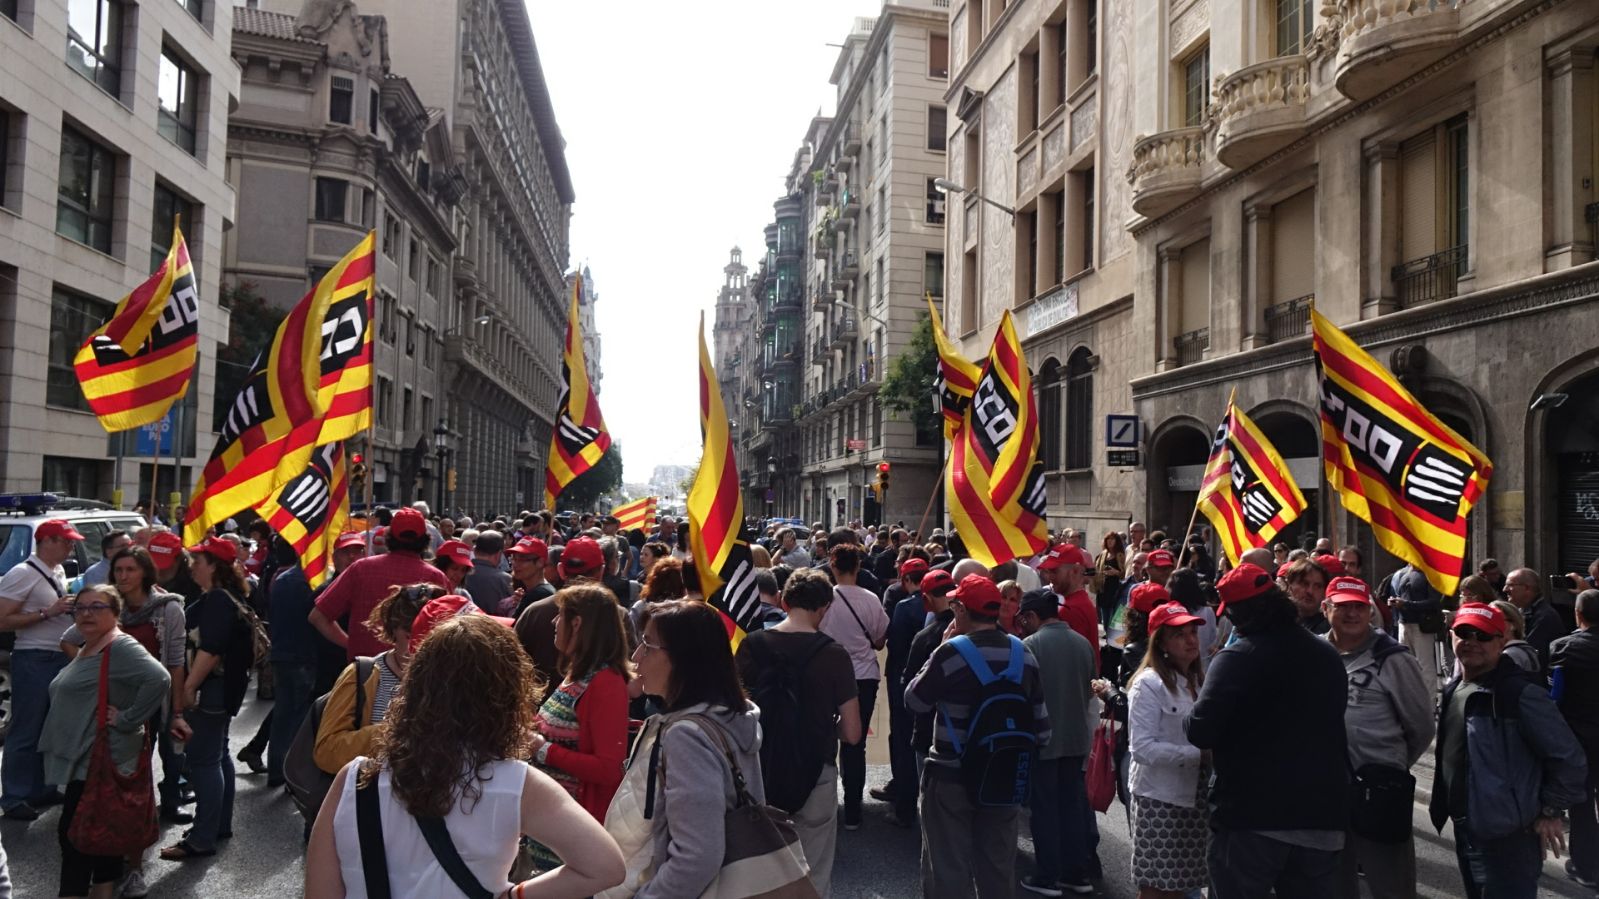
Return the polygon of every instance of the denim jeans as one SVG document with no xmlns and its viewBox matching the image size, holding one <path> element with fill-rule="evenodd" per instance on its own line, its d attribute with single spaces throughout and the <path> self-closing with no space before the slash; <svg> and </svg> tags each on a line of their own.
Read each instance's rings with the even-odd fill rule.
<svg viewBox="0 0 1599 899">
<path fill-rule="evenodd" d="M 839 768 L 843 787 L 845 816 L 846 822 L 858 819 L 862 802 L 866 773 L 865 753 L 867 737 L 879 684 L 878 680 L 856 680 L 862 728 L 862 741 L 854 745 L 839 743 Z"/>
<path fill-rule="evenodd" d="M 892 799 L 896 813 L 902 817 L 912 816 L 916 812 L 919 778 L 914 751 L 911 745 L 911 739 L 914 726 L 914 715 L 907 710 L 904 704 L 904 681 L 891 674 L 888 679 L 890 721 L 889 746 L 890 750 L 891 780 L 895 790 Z"/>
<path fill-rule="evenodd" d="M 233 718 L 226 711 L 195 708 L 187 713 L 186 718 L 193 732 L 187 746 L 188 776 L 196 795 L 195 820 L 186 840 L 193 849 L 203 852 L 215 850 L 219 833 L 231 833 L 235 785 L 235 772 L 231 754 L 228 750 L 229 727 Z"/>
<path fill-rule="evenodd" d="M 1475 840 L 1465 819 L 1453 819 L 1457 863 L 1462 876 L 1465 894 L 1470 899 L 1535 899 L 1538 893 L 1538 881 L 1542 867 L 1541 848 L 1538 836 L 1531 831 L 1487 840 Z"/>
<path fill-rule="evenodd" d="M 0 763 L 0 808 L 9 809 L 41 798 L 49 786 L 44 782 L 43 763 L 38 744 L 49 707 L 49 684 L 68 662 L 64 653 L 52 650 L 25 649 L 12 651 L 10 665 L 12 684 L 12 718 Z"/>
<path fill-rule="evenodd" d="M 311 704 L 316 669 L 314 664 L 273 662 L 275 693 L 267 763 L 269 783 L 283 779 L 283 762 L 290 745 L 297 733 Z"/>
<path fill-rule="evenodd" d="M 1089 859 L 1093 838 L 1093 814 L 1087 798 L 1084 776 L 1084 756 L 1038 760 L 1032 771 L 1031 826 L 1035 850 L 1036 879 L 1045 883 L 1065 882 L 1075 884 L 1086 883 L 1090 878 Z"/>
<path fill-rule="evenodd" d="M 177 811 L 180 805 L 179 801 L 183 780 L 186 773 L 186 758 L 178 749 L 178 744 L 170 735 L 171 720 L 170 716 L 163 716 L 157 739 L 157 750 L 161 762 L 162 776 L 157 786 L 160 805 L 163 810 Z"/>
<path fill-rule="evenodd" d="M 1596 814 L 1596 794 L 1599 790 L 1599 771 L 1595 767 L 1599 759 L 1590 754 L 1586 790 L 1583 799 L 1569 810 L 1570 820 L 1570 856 L 1579 874 L 1590 880 L 1599 877 L 1599 818 Z"/>
</svg>

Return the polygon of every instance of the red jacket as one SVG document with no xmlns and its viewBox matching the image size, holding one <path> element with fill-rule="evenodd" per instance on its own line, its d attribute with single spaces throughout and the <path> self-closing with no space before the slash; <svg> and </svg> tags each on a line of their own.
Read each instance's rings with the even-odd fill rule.
<svg viewBox="0 0 1599 899">
<path fill-rule="evenodd" d="M 596 673 L 577 702 L 576 709 L 579 721 L 578 749 L 574 751 L 552 743 L 546 754 L 546 764 L 576 776 L 579 781 L 577 800 L 597 820 L 603 822 L 611 800 L 623 777 L 628 735 L 628 699 L 626 683 L 620 674 L 607 668 Z"/>
<path fill-rule="evenodd" d="M 1078 590 L 1060 601 L 1058 617 L 1087 640 L 1093 652 L 1094 672 L 1100 671 L 1100 647 L 1099 620 L 1096 604 L 1085 590 Z"/>
</svg>

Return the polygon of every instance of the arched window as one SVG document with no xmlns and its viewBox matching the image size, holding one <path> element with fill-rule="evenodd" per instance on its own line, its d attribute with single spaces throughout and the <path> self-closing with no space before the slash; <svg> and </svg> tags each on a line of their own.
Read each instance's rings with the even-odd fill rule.
<svg viewBox="0 0 1599 899">
<path fill-rule="evenodd" d="M 1052 358 L 1047 360 L 1037 377 L 1038 402 L 1040 419 L 1040 456 L 1046 471 L 1058 470 L 1061 466 L 1062 401 L 1061 392 L 1062 371 L 1058 361 Z"/>
<path fill-rule="evenodd" d="M 1078 348 L 1068 359 L 1066 371 L 1066 449 L 1065 468 L 1070 469 L 1086 469 L 1092 466 L 1093 428 L 1093 370 L 1098 361 L 1087 348 Z"/>
</svg>

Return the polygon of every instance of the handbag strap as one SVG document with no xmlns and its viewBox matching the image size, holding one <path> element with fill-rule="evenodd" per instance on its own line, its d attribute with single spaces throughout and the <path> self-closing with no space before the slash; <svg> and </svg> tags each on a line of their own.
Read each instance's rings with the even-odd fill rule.
<svg viewBox="0 0 1599 899">
<path fill-rule="evenodd" d="M 97 734 L 103 734 L 108 727 L 106 719 L 106 711 L 108 706 L 109 674 L 111 643 L 107 642 L 100 650 L 101 658 L 99 677 L 96 716 Z"/>
<path fill-rule="evenodd" d="M 449 834 L 443 818 L 417 816 L 416 821 L 433 854 L 456 887 L 469 899 L 494 899 L 493 894 L 481 885 L 464 861 Z"/>
<path fill-rule="evenodd" d="M 754 799 L 748 791 L 747 783 L 727 740 L 722 726 L 708 715 L 697 713 L 682 716 L 679 721 L 694 721 L 718 746 L 729 764 L 734 783 L 735 797 L 735 807 L 754 804 Z"/>
<path fill-rule="evenodd" d="M 46 571 L 29 558 L 26 561 L 30 568 L 40 575 L 50 586 L 59 599 L 66 595 L 65 591 L 52 573 Z"/>
<path fill-rule="evenodd" d="M 368 899 L 390 899 L 391 894 L 386 862 L 386 853 L 382 830 L 377 780 L 379 776 L 373 775 L 366 785 L 358 785 L 356 792 L 357 822 L 360 854 L 367 895 Z M 358 776 L 358 770 L 349 776 Z"/>
<path fill-rule="evenodd" d="M 847 594 L 843 593 L 839 587 L 835 585 L 834 590 L 835 597 L 842 602 L 845 607 L 850 613 L 870 645 L 873 641 L 863 622 L 850 603 Z"/>
</svg>

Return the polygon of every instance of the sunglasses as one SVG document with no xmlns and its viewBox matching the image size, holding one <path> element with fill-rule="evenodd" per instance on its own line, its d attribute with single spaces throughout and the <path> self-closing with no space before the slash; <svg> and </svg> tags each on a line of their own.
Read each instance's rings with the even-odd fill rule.
<svg viewBox="0 0 1599 899">
<path fill-rule="evenodd" d="M 93 613 L 111 610 L 111 606 L 104 603 L 95 603 L 84 605 L 77 605 L 74 609 L 74 614 Z"/>
<path fill-rule="evenodd" d="M 1458 638 L 1469 641 L 1473 641 L 1481 643 L 1486 643 L 1497 639 L 1497 635 L 1490 634 L 1472 627 L 1460 627 L 1453 630 L 1453 634 Z"/>
</svg>

